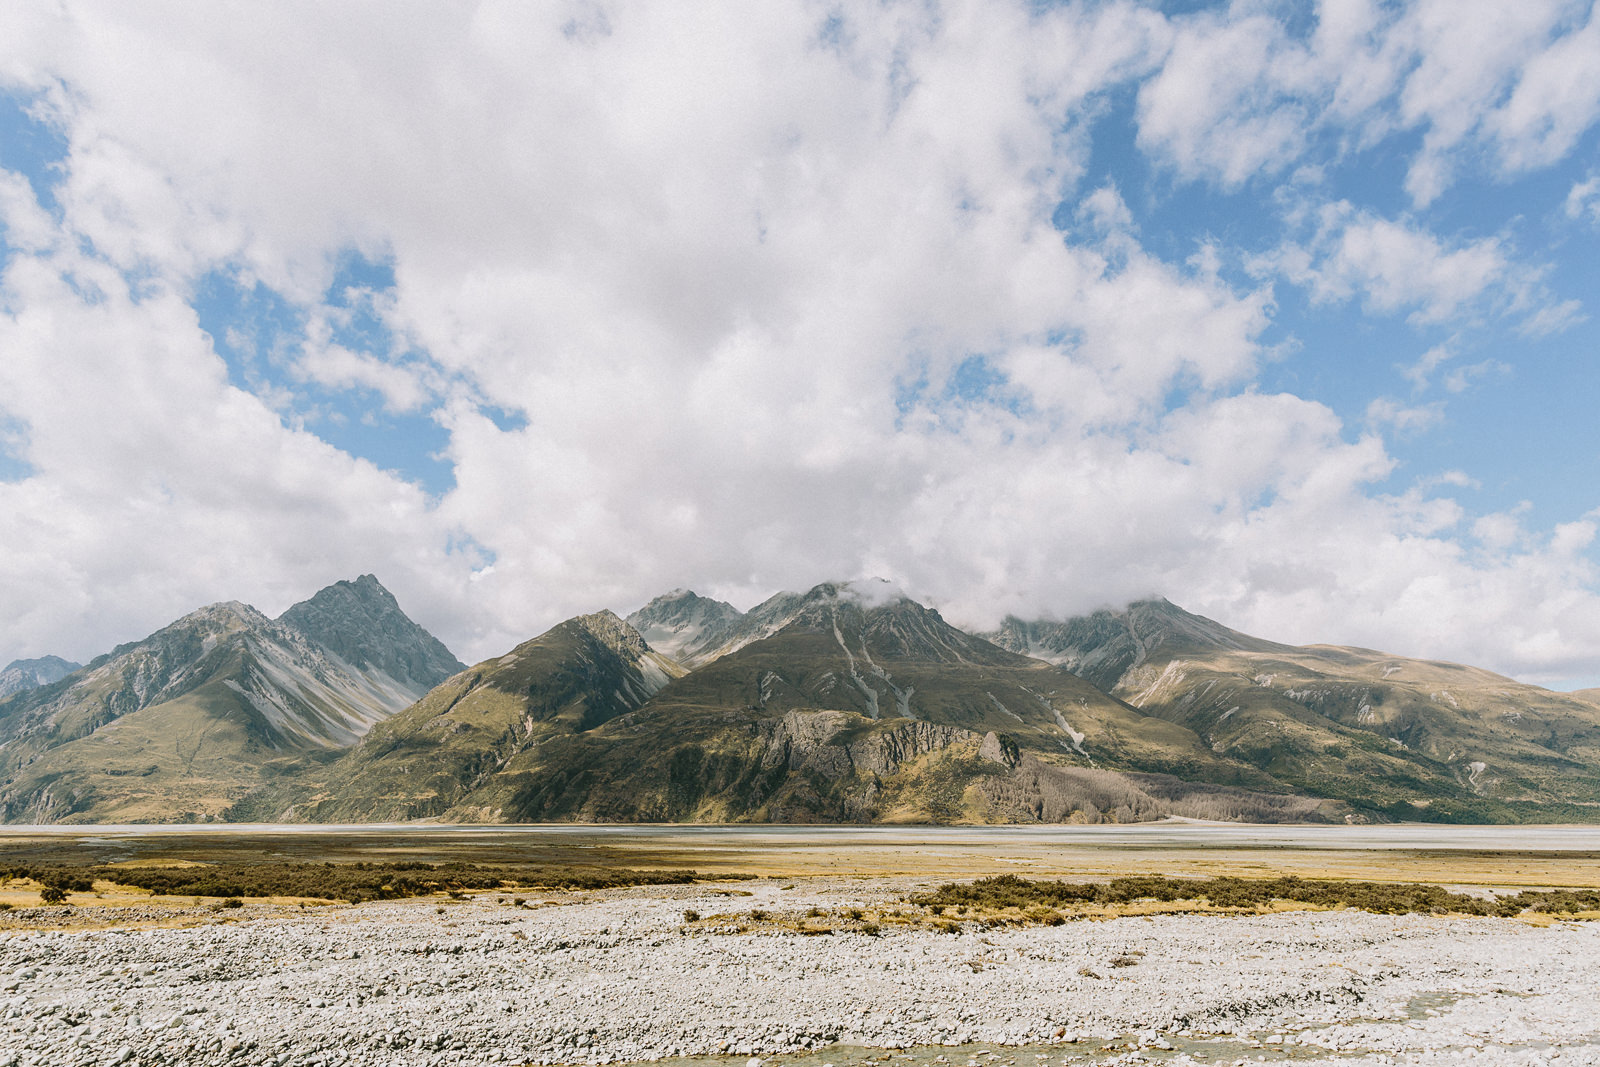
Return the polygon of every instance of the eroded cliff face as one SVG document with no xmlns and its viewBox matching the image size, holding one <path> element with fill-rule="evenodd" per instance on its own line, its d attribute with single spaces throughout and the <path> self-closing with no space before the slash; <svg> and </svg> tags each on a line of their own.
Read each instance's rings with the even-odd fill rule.
<svg viewBox="0 0 1600 1067">
<path fill-rule="evenodd" d="M 861 716 L 839 711 L 793 711 L 762 725 L 761 736 L 762 749 L 761 764 L 765 769 L 782 765 L 793 771 L 813 770 L 832 778 L 848 775 L 889 775 L 897 772 L 902 764 L 945 748 L 957 742 L 982 741 L 981 735 L 959 728 L 915 720 L 861 735 L 851 733 Z"/>
</svg>

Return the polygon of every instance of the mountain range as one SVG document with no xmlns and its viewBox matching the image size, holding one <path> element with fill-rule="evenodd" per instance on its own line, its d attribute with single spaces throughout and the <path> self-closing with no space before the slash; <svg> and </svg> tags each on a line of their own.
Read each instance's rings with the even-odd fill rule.
<svg viewBox="0 0 1600 1067">
<path fill-rule="evenodd" d="M 272 619 L 242 602 L 225 602 L 201 608 L 140 641 L 125 644 L 50 683 L 24 690 L 0 702 L 0 820 L 8 822 L 96 821 L 101 822 L 183 821 L 216 814 L 265 782 L 318 758 L 332 758 L 352 747 L 374 724 L 409 706 L 462 667 L 443 645 L 404 615 L 392 595 L 370 574 L 352 582 L 338 582 Z"/>
<path fill-rule="evenodd" d="M 1062 621 L 1006 619 L 993 633 L 967 633 L 884 582 L 823 583 L 805 592 L 781 592 L 749 611 L 678 589 L 621 618 L 608 611 L 573 618 L 503 654 L 466 668 L 409 618 L 371 575 L 332 586 L 273 620 L 241 603 L 212 605 L 61 677 L 0 699 L 0 820 L 30 822 L 234 820 L 300 822 L 438 821 L 943 822 L 1129 822 L 1170 816 L 1247 821 L 1595 821 L 1600 818 L 1600 692 L 1557 693 L 1469 667 L 1337 646 L 1291 646 L 1249 636 L 1155 598 Z"/>
</svg>

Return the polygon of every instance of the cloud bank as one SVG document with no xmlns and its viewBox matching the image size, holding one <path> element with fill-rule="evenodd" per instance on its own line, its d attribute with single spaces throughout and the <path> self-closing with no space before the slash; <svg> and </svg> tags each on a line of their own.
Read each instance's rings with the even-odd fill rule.
<svg viewBox="0 0 1600 1067">
<path fill-rule="evenodd" d="M 1241 3 L 1180 18 L 1141 4 L 502 4 L 351 7 L 284 3 L 232 10 L 85 3 L 20 7 L 0 48 L 0 81 L 28 122 L 60 139 L 54 156 L 0 172 L 4 265 L 0 281 L 0 657 L 56 653 L 84 658 L 210 600 L 238 597 L 274 612 L 329 581 L 372 570 L 465 660 L 491 656 L 565 617 L 685 585 L 741 604 L 826 579 L 880 574 L 973 627 L 1013 614 L 1060 616 L 1153 593 L 1277 640 L 1347 642 L 1475 662 L 1537 680 L 1600 676 L 1600 598 L 1592 551 L 1600 510 L 1541 528 L 1513 509 L 1473 514 L 1453 496 L 1469 475 L 1428 470 L 1398 481 L 1392 433 L 1431 425 L 1431 400 L 1374 401 L 1365 422 L 1343 419 L 1326 400 L 1268 384 L 1263 369 L 1296 358 L 1277 335 L 1285 295 L 1421 331 L 1495 323 L 1548 335 L 1584 318 L 1507 235 L 1433 230 L 1429 205 L 1446 200 L 1466 167 L 1504 180 L 1567 160 L 1600 113 L 1593 11 L 1573 3 L 1384 5 L 1329 1 L 1301 28 L 1271 5 Z M 1178 255 L 1129 203 L 1189 187 L 1254 198 L 1271 233 L 1248 241 L 1197 231 Z M 1377 144 L 1409 144 L 1386 197 L 1356 198 L 1319 175 Z M 1553 192 L 1550 214 L 1593 216 L 1592 178 Z M 1419 333 L 1411 374 L 1421 390 L 1453 349 Z M 1104 165 L 1120 128 L 1125 171 Z M 428 463 L 449 471 L 433 489 L 418 471 Z"/>
</svg>

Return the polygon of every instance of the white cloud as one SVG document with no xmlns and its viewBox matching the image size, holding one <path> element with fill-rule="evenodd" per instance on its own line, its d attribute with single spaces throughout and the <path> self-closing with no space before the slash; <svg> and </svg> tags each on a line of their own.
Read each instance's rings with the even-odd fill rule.
<svg viewBox="0 0 1600 1067">
<path fill-rule="evenodd" d="M 683 585 L 744 601 L 821 579 L 879 573 L 979 624 L 1005 611 L 1064 613 L 1155 592 L 1274 637 L 1357 641 L 1535 671 L 1593 662 L 1595 598 L 1581 531 L 1471 544 L 1451 501 L 1378 492 L 1396 465 L 1376 434 L 1345 426 L 1325 405 L 1253 387 L 1274 308 L 1271 285 L 1230 282 L 1215 246 L 1159 255 L 1114 187 L 1080 190 L 1107 91 L 1139 84 L 1140 142 L 1186 174 L 1231 185 L 1296 164 L 1309 128 L 1334 116 L 1362 138 L 1385 123 L 1408 61 L 1387 7 L 1331 4 L 1310 43 L 1290 43 L 1266 20 L 1169 20 L 1139 4 L 878 6 L 825 10 L 802 5 L 627 4 L 395 6 L 379 21 L 353 8 L 284 4 L 235 12 L 84 5 L 30 9 L 0 47 L 0 80 L 53 89 L 69 145 L 56 222 L 15 178 L 0 182 L 8 233 L 28 235 L 7 270 L 0 409 L 23 422 L 32 477 L 0 485 L 0 650 L 88 655 L 220 596 L 278 608 L 329 580 L 373 569 L 466 659 L 495 654 L 564 617 Z M 236 389 L 184 298 L 209 270 L 272 287 L 313 323 L 295 370 L 325 387 L 375 389 L 389 408 L 438 418 L 456 487 L 441 499 L 331 447 L 274 412 L 280 395 Z M 1317 295 L 1433 323 L 1516 305 L 1526 273 L 1499 238 L 1455 242 L 1352 208 L 1280 261 Z M 342 343 L 324 293 L 350 249 L 394 263 L 382 320 L 404 343 L 375 354 Z M 1085 227 L 1064 237 L 1050 222 L 1063 197 Z M 1429 124 L 1440 106 L 1420 99 L 1407 123 Z M 1398 405 L 1374 419 L 1389 426 L 1414 416 Z M 150 291 L 132 299 L 125 271 Z"/>
<path fill-rule="evenodd" d="M 384 407 L 391 412 L 415 412 L 436 399 L 444 386 L 439 374 L 422 361 L 408 358 L 391 343 L 388 351 L 377 354 L 357 352 L 334 340 L 337 330 L 348 325 L 358 310 L 376 311 L 371 293 L 353 295 L 352 306 L 320 306 L 309 315 L 298 353 L 292 357 L 291 371 L 302 380 L 340 389 L 361 388 L 373 390 L 383 398 Z"/>
<path fill-rule="evenodd" d="M 55 650 L 86 659 L 213 599 L 238 597 L 278 610 L 319 584 L 423 551 L 441 539 L 422 492 L 304 433 L 287 429 L 261 400 L 232 387 L 187 304 L 170 292 L 145 293 L 136 304 L 116 272 L 67 252 L 15 260 L 5 275 L 3 297 L 14 312 L 0 318 L 0 406 L 27 425 L 25 456 L 31 476 L 0 485 L 0 597 L 4 603 L 0 645 L 21 652 Z M 430 587 L 448 581 L 449 562 L 440 558 L 438 575 L 401 572 L 386 576 L 402 596 L 425 601 Z M 83 280 L 92 279 L 98 298 L 83 299 Z M 375 562 L 372 545 L 385 546 Z"/>
<path fill-rule="evenodd" d="M 1262 16 L 1237 20 L 1213 13 L 1190 20 L 1175 36 L 1159 75 L 1147 82 L 1139 93 L 1139 138 L 1144 147 L 1160 149 L 1184 175 L 1212 177 L 1226 187 L 1235 187 L 1259 172 L 1276 173 L 1294 161 L 1303 149 L 1309 118 L 1302 103 L 1289 93 L 1296 69 L 1304 69 L 1276 21 Z"/>
<path fill-rule="evenodd" d="M 1515 88 L 1485 124 L 1498 145 L 1503 169 L 1514 173 L 1548 165 L 1569 154 L 1581 135 L 1600 117 L 1600 19 L 1591 7 L 1587 23 L 1556 38 L 1522 65 Z M 1555 9 L 1566 14 L 1581 9 L 1581 5 L 1566 5 Z"/>
<path fill-rule="evenodd" d="M 1569 219 L 1586 219 L 1592 222 L 1600 222 L 1600 176 L 1593 176 L 1573 185 L 1564 201 L 1564 212 Z"/>
<path fill-rule="evenodd" d="M 1435 371 L 1455 356 L 1451 344 L 1440 344 L 1428 349 L 1414 364 L 1400 368 L 1402 375 L 1411 381 L 1416 390 L 1421 391 L 1429 385 Z"/>
<path fill-rule="evenodd" d="M 1463 471 L 1451 469 L 1425 480 L 1422 484 L 1424 488 L 1435 485 L 1444 485 L 1459 488 L 1481 488 L 1481 483 Z"/>
<path fill-rule="evenodd" d="M 1327 304 L 1355 299 L 1372 311 L 1387 314 L 1407 312 L 1408 321 L 1418 325 L 1437 325 L 1455 321 L 1471 322 L 1488 315 L 1517 316 L 1520 332 L 1538 335 L 1566 329 L 1582 318 L 1576 301 L 1558 301 L 1543 284 L 1544 269 L 1520 263 L 1503 241 L 1495 236 L 1449 243 L 1414 222 L 1385 219 L 1341 200 L 1304 214 L 1315 220 L 1315 233 L 1303 243 L 1290 243 L 1253 262 L 1258 275 L 1273 269 L 1308 289 L 1314 302 Z"/>
<path fill-rule="evenodd" d="M 1438 323 L 1453 317 L 1505 277 L 1509 266 L 1498 241 L 1490 237 L 1450 249 L 1429 233 L 1385 219 L 1359 216 L 1338 229 L 1330 238 L 1321 267 L 1310 278 L 1315 295 L 1324 300 L 1345 299 L 1359 293 L 1378 310 L 1392 312 L 1412 307 L 1415 321 Z"/>
<path fill-rule="evenodd" d="M 1253 14 L 1249 5 L 1173 19 L 1161 71 L 1139 91 L 1140 142 L 1186 178 L 1206 179 L 1232 189 L 1258 176 L 1277 176 L 1296 166 L 1323 132 L 1336 137 L 1347 148 L 1366 148 L 1400 131 L 1420 133 L 1420 146 L 1412 155 L 1405 186 L 1416 207 L 1428 206 L 1451 185 L 1461 158 L 1486 151 L 1505 177 L 1548 165 L 1566 156 L 1600 116 L 1600 23 L 1587 0 L 1424 0 L 1401 6 L 1366 0 L 1331 0 L 1318 4 L 1312 33 L 1295 39 L 1275 13 Z"/>
<path fill-rule="evenodd" d="M 413 412 L 434 396 L 417 368 L 394 363 L 335 344 L 312 345 L 307 345 L 294 363 L 293 370 L 301 379 L 336 388 L 368 388 L 380 394 L 387 409 L 394 412 Z"/>
<path fill-rule="evenodd" d="M 1442 385 L 1448 393 L 1462 393 L 1476 379 L 1492 374 L 1508 374 L 1512 369 L 1505 363 L 1492 359 L 1454 368 L 1443 378 Z"/>
<path fill-rule="evenodd" d="M 1375 429 L 1388 429 L 1400 435 L 1411 435 L 1440 424 L 1445 416 L 1443 402 L 1407 405 L 1391 397 L 1377 397 L 1370 402 L 1366 410 L 1367 424 Z"/>
<path fill-rule="evenodd" d="M 1529 534 L 1524 530 L 1520 515 L 1531 509 L 1531 504 L 1524 502 L 1517 509 L 1483 515 L 1472 523 L 1472 535 L 1482 545 L 1492 551 L 1499 552 L 1526 547 Z"/>
<path fill-rule="evenodd" d="M 1522 297 L 1522 304 L 1535 304 L 1535 309 L 1517 327 L 1518 333 L 1526 337 L 1537 338 L 1565 332 L 1588 318 L 1579 300 L 1573 299 L 1558 301 L 1552 299 L 1535 284 L 1532 292 L 1525 291 Z"/>
</svg>

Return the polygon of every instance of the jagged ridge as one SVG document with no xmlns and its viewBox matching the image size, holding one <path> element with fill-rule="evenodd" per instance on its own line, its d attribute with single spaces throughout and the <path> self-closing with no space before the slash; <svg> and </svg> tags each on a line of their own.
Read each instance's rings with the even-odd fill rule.
<svg viewBox="0 0 1600 1067">
<path fill-rule="evenodd" d="M 80 664 L 51 655 L 39 658 L 15 660 L 0 672 L 0 701 L 16 693 L 50 684 L 81 668 Z"/>
<path fill-rule="evenodd" d="M 68 676 L 0 703 L 0 819 L 13 822 L 216 815 L 278 762 L 350 747 L 377 722 L 406 707 L 462 666 L 434 639 L 404 616 L 390 594 L 371 575 L 323 591 L 274 620 L 238 601 L 201 608 L 142 640 L 120 646 Z"/>
</svg>

